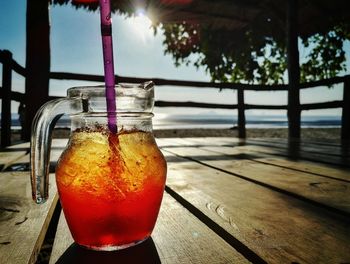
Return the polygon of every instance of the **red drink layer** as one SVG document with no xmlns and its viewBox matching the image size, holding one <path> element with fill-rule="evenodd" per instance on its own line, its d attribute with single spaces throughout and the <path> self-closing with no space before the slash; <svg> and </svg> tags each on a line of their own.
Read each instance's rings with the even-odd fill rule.
<svg viewBox="0 0 350 264">
<path fill-rule="evenodd" d="M 126 247 L 143 240 L 150 235 L 154 227 L 159 210 L 164 189 L 166 174 L 166 163 L 154 140 L 152 134 L 144 132 L 130 132 L 113 135 L 108 132 L 74 132 L 68 147 L 61 157 L 56 170 L 57 185 L 61 202 L 66 219 L 74 240 L 79 244 L 93 249 L 116 249 Z"/>
</svg>

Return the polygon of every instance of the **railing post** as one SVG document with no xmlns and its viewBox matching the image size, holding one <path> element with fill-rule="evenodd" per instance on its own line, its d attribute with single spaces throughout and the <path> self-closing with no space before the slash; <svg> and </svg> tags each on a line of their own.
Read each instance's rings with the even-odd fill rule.
<svg viewBox="0 0 350 264">
<path fill-rule="evenodd" d="M 245 114 L 244 95 L 244 90 L 243 88 L 239 88 L 238 90 L 237 88 L 237 93 L 238 111 L 238 137 L 241 138 L 246 138 L 246 131 L 245 124 L 246 126 Z"/>
<path fill-rule="evenodd" d="M 1 147 L 3 148 L 11 145 L 11 93 L 12 71 L 12 52 L 5 50 L 2 53 L 3 62 L 2 77 L 2 96 L 1 119 Z"/>
<path fill-rule="evenodd" d="M 341 138 L 343 140 L 349 140 L 350 138 L 350 78 L 349 76 L 344 80 L 343 93 L 343 99 L 342 118 Z"/>
<path fill-rule="evenodd" d="M 300 138 L 301 113 L 300 104 L 300 70 L 299 61 L 298 38 L 298 0 L 287 0 L 287 56 L 288 78 L 289 82 L 288 89 L 288 118 L 289 138 Z"/>
</svg>

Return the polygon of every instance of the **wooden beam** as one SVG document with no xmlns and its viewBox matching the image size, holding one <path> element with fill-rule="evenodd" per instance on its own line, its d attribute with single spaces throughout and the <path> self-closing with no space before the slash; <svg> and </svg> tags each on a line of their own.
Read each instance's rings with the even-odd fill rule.
<svg viewBox="0 0 350 264">
<path fill-rule="evenodd" d="M 300 84 L 300 69 L 299 62 L 298 39 L 298 0 L 288 0 L 287 4 L 287 60 L 289 85 L 288 86 L 288 111 L 289 133 L 289 138 L 300 138 L 300 130 L 301 116 L 299 88 Z"/>
<path fill-rule="evenodd" d="M 20 75 L 24 77 L 26 77 L 26 69 L 22 66 L 18 64 L 14 59 L 12 62 L 12 67 L 13 71 L 14 71 Z"/>
<path fill-rule="evenodd" d="M 350 77 L 350 75 L 346 75 L 344 76 L 338 76 L 326 79 L 314 81 L 308 82 L 300 83 L 299 88 L 302 89 L 308 89 L 320 86 L 331 86 L 335 84 L 342 83 L 346 80 L 346 78 Z"/>
<path fill-rule="evenodd" d="M 237 93 L 238 111 L 238 137 L 241 138 L 246 138 L 246 127 L 245 129 L 246 123 L 245 114 L 244 95 L 244 90 L 242 89 L 238 89 Z"/>
<path fill-rule="evenodd" d="M 12 75 L 12 53 L 8 51 L 3 51 L 2 58 L 3 65 L 2 70 L 2 86 L 1 93 L 2 91 L 1 112 L 1 147 L 3 148 L 11 145 L 11 97 Z"/>
<path fill-rule="evenodd" d="M 203 103 L 191 102 L 193 101 L 182 102 L 168 101 L 164 101 L 158 100 L 160 101 L 155 101 L 155 106 L 158 107 L 192 107 L 205 108 L 209 108 L 232 109 L 237 109 L 237 105 L 219 104 Z"/>
<path fill-rule="evenodd" d="M 27 0 L 26 29 L 26 68 L 25 91 L 25 124 L 24 131 L 26 140 L 30 140 L 31 130 L 31 123 L 38 109 L 48 100 L 49 90 L 50 55 L 50 41 L 49 2 L 51 1 L 45 0 L 38 1 L 36 0 Z"/>
<path fill-rule="evenodd" d="M 349 77 L 344 81 L 343 96 L 343 100 L 342 119 L 341 138 L 343 140 L 350 140 L 350 77 Z"/>
<path fill-rule="evenodd" d="M 325 109 L 336 108 L 340 108 L 343 106 L 343 102 L 339 100 L 334 100 L 336 101 L 332 101 L 326 102 L 318 103 L 302 104 L 301 107 L 302 110 L 308 110 Z"/>
<path fill-rule="evenodd" d="M 158 78 L 131 77 L 115 75 L 115 79 L 119 82 L 136 83 L 140 83 L 151 80 L 158 86 L 168 85 L 173 86 L 177 86 L 180 88 L 190 88 L 197 87 L 221 89 L 231 89 L 233 90 L 240 89 L 258 91 L 284 91 L 288 89 L 287 85 L 255 85 L 235 83 L 204 82 L 200 81 L 187 81 Z M 63 72 L 50 72 L 50 79 L 65 80 L 81 80 L 88 81 L 99 82 L 103 83 L 104 79 L 103 75 L 96 75 L 82 74 Z"/>
</svg>

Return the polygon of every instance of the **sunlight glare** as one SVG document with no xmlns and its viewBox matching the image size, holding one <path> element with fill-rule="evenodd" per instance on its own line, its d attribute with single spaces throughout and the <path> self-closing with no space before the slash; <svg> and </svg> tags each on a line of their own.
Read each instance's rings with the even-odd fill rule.
<svg viewBox="0 0 350 264">
<path fill-rule="evenodd" d="M 152 27 L 152 22 L 145 14 L 143 10 L 139 10 L 136 12 L 137 16 L 131 18 L 131 19 L 130 23 L 132 31 L 135 33 L 135 36 L 141 38 L 144 43 L 146 43 L 147 38 L 148 38 L 152 36 L 152 32 L 151 25 Z"/>
</svg>

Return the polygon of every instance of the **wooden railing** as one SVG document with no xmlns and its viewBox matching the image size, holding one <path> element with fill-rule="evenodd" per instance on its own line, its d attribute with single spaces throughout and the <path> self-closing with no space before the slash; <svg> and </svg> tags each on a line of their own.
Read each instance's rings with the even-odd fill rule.
<svg viewBox="0 0 350 264">
<path fill-rule="evenodd" d="M 246 136 L 245 125 L 245 110 L 251 109 L 288 110 L 288 105 L 261 105 L 245 104 L 244 99 L 244 91 L 288 91 L 288 85 L 255 85 L 232 83 L 218 83 L 210 82 L 188 81 L 172 80 L 156 78 L 141 78 L 125 77 L 116 75 L 116 80 L 119 82 L 139 83 L 152 79 L 157 86 L 170 85 L 185 88 L 199 88 L 228 89 L 237 90 L 237 104 L 216 104 L 187 101 L 188 102 L 156 101 L 154 106 L 163 107 L 196 107 L 205 108 L 234 109 L 238 109 L 238 127 L 239 137 L 243 138 Z M 11 91 L 12 71 L 16 72 L 24 77 L 26 76 L 26 70 L 13 59 L 11 53 L 6 50 L 0 51 L 0 61 L 3 65 L 2 76 L 2 86 L 0 90 L 0 98 L 2 98 L 1 121 L 1 146 L 4 147 L 11 144 L 11 100 L 24 103 L 24 94 Z M 305 83 L 300 84 L 300 89 L 307 89 L 320 86 L 328 86 L 343 82 L 344 87 L 343 100 L 339 100 L 317 103 L 304 104 L 300 105 L 300 110 L 309 110 L 335 108 L 342 108 L 342 123 L 341 138 L 345 140 L 350 140 L 350 75 L 342 77 L 337 77 L 325 80 Z M 105 77 L 99 75 L 94 75 L 58 72 L 50 72 L 50 79 L 63 80 L 73 80 L 103 82 Z"/>
</svg>

